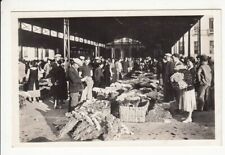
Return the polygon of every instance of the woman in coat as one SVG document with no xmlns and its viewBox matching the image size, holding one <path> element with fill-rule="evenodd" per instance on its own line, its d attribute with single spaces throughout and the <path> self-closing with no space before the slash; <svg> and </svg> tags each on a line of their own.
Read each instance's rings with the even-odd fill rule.
<svg viewBox="0 0 225 155">
<path fill-rule="evenodd" d="M 103 85 L 103 79 L 104 77 L 102 69 L 104 65 L 101 63 L 102 64 L 98 64 L 100 65 L 96 68 L 94 76 L 95 76 L 95 86 L 98 87 L 102 87 Z"/>
<path fill-rule="evenodd" d="M 53 64 L 52 70 L 50 72 L 51 79 L 52 85 L 52 94 L 54 98 L 54 108 L 58 108 L 56 107 L 62 108 L 63 100 L 66 100 L 68 96 L 67 93 L 67 89 L 66 74 L 64 69 L 61 64 L 63 64 L 62 63 L 60 59 L 54 66 Z"/>
<path fill-rule="evenodd" d="M 110 80 L 111 76 L 110 69 L 110 62 L 108 61 L 106 61 L 104 68 L 104 73 L 103 71 L 105 84 L 106 87 L 110 86 Z"/>
</svg>

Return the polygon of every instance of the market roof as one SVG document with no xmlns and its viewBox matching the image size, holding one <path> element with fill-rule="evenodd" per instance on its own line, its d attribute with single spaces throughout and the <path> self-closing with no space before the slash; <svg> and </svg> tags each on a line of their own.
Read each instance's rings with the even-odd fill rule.
<svg viewBox="0 0 225 155">
<path fill-rule="evenodd" d="M 202 16 L 197 15 L 195 16 L 150 16 L 128 17 L 88 17 L 70 18 L 70 34 L 76 36 L 86 38 L 98 42 L 106 44 L 120 38 L 125 37 L 140 41 L 145 47 L 150 48 L 157 46 L 157 44 L 161 44 L 165 50 L 169 50 L 175 42 L 195 24 Z M 63 18 L 24 18 L 19 21 L 42 27 L 61 32 L 63 32 Z M 32 42 L 28 39 L 24 38 L 23 42 Z M 39 38 L 46 40 L 42 36 Z M 39 37 L 34 38 L 38 39 Z"/>
</svg>

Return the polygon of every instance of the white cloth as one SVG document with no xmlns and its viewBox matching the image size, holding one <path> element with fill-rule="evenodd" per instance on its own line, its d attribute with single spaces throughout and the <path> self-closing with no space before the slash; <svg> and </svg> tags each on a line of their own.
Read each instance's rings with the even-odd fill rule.
<svg viewBox="0 0 225 155">
<path fill-rule="evenodd" d="M 197 109 L 196 101 L 195 90 L 193 89 L 188 91 L 183 92 L 181 96 L 180 95 L 179 109 L 182 110 L 189 112 L 191 112 Z"/>
</svg>

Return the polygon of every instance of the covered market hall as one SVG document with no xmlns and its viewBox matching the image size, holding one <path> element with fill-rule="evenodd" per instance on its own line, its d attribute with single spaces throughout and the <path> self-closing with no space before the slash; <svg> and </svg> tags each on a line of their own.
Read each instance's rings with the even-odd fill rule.
<svg viewBox="0 0 225 155">
<path fill-rule="evenodd" d="M 39 18 L 18 18 L 18 34 L 19 76 L 18 84 L 19 90 L 19 136 L 20 142 L 50 142 L 91 141 L 136 140 L 184 140 L 215 139 L 214 66 L 213 56 L 214 52 L 214 20 L 215 16 L 196 14 L 197 15 L 155 16 L 121 16 L 91 17 Z"/>
<path fill-rule="evenodd" d="M 171 49 L 174 44 L 183 37 L 185 33 L 190 33 L 190 29 L 195 25 L 199 23 L 202 16 L 142 16 L 138 17 L 94 17 L 72 18 L 23 18 L 19 19 L 19 44 L 20 58 L 31 59 L 42 59 L 47 57 L 53 58 L 55 54 L 61 54 L 65 57 L 75 57 L 81 55 L 93 57 L 101 56 L 105 58 L 141 57 L 151 56 L 154 57 L 158 57 L 164 53 L 171 53 Z M 190 46 L 190 34 L 186 44 L 182 40 L 180 48 L 176 53 L 186 54 L 190 55 L 190 47 L 187 47 L 186 51 L 184 51 L 184 45 Z"/>
</svg>

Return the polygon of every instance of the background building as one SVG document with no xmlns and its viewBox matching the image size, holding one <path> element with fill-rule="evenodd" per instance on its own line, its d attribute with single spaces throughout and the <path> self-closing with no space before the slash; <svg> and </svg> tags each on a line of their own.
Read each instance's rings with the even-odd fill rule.
<svg viewBox="0 0 225 155">
<path fill-rule="evenodd" d="M 184 34 L 180 39 L 176 41 L 171 50 L 173 54 L 174 53 L 177 53 L 182 54 L 185 56 L 191 56 L 195 57 L 200 54 L 204 54 L 213 57 L 214 53 L 214 18 L 211 16 L 203 16 L 197 23 L 193 25 L 191 29 Z"/>
</svg>

